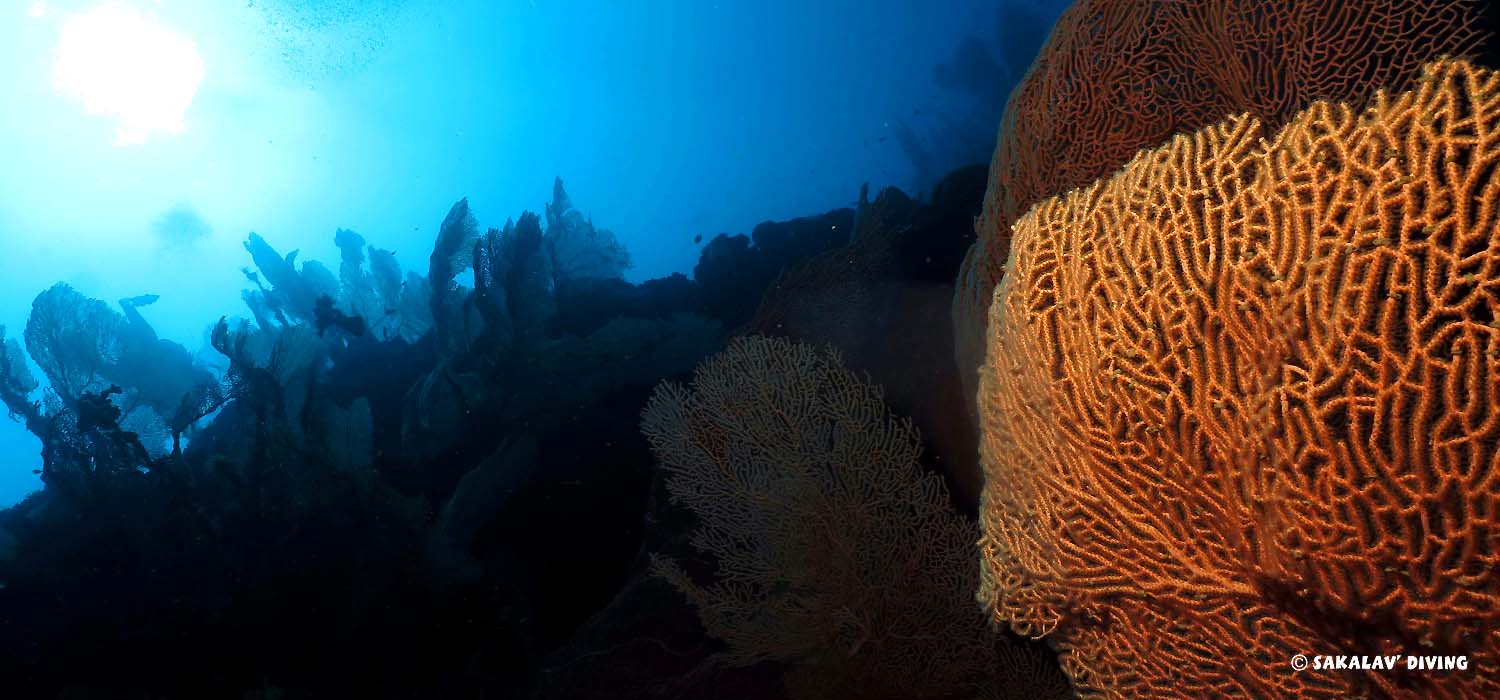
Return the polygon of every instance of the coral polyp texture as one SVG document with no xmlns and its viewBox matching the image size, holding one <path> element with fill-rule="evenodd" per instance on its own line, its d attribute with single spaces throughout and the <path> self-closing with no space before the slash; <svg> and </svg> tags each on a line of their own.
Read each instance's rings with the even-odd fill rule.
<svg viewBox="0 0 1500 700">
<path fill-rule="evenodd" d="M 1081 695 L 1090 698 L 1496 698 L 1500 689 L 1500 315 L 1500 76 L 1458 59 L 1429 65 L 1407 93 L 1379 93 L 1364 107 L 1317 101 L 1276 134 L 1245 114 L 1139 154 L 1111 178 L 1041 202 L 1016 223 L 1006 275 L 994 292 L 979 399 L 984 468 L 981 600 L 999 621 L 1020 633 L 1051 638 Z M 1466 654 L 1468 670 L 1448 672 L 1290 670 L 1294 654 Z"/>
<path fill-rule="evenodd" d="M 965 261 L 954 300 L 956 355 L 967 388 L 973 390 L 973 371 L 983 360 L 983 332 L 990 296 L 1007 255 L 1012 225 L 1035 203 L 1111 174 L 1143 148 L 1155 148 L 1176 134 L 1201 128 L 1246 111 L 1276 129 L 1317 98 L 1362 103 L 1379 89 L 1404 90 L 1423 64 L 1442 55 L 1461 55 L 1476 49 L 1482 40 L 1475 3 L 1464 0 L 1262 0 L 1080 0 L 1062 15 L 1044 47 L 1007 104 L 992 165 L 985 209 L 976 224 L 976 240 Z"/>
<path fill-rule="evenodd" d="M 699 366 L 690 386 L 662 383 L 643 412 L 642 429 L 667 476 L 666 487 L 673 500 L 692 509 L 700 522 L 691 542 L 717 562 L 717 580 L 705 586 L 694 580 L 685 563 L 654 556 L 653 569 L 691 599 L 707 632 L 726 643 L 725 662 L 736 666 L 776 660 L 791 665 L 785 681 L 794 698 L 939 698 L 962 697 L 1060 699 L 1071 697 L 1066 681 L 1038 648 L 1020 646 L 990 632 L 969 598 L 979 578 L 973 564 L 974 523 L 953 511 L 942 479 L 919 466 L 920 438 L 911 421 L 891 414 L 879 387 L 844 367 L 839 353 L 784 339 L 745 335 Z"/>
</svg>

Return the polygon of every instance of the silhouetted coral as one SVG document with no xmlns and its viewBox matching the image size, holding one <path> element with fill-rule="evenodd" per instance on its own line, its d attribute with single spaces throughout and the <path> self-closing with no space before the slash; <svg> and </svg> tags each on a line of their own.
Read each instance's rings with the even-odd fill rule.
<svg viewBox="0 0 1500 700">
<path fill-rule="evenodd" d="M 282 316 L 279 320 L 287 324 L 289 318 L 304 321 L 312 319 L 316 299 L 322 295 L 337 295 L 339 286 L 331 272 L 315 261 L 306 262 L 299 268 L 295 262 L 299 252 L 295 250 L 283 257 L 259 235 L 251 233 L 245 245 L 265 282 L 270 284 L 269 289 L 256 279 L 267 308 Z"/>
<path fill-rule="evenodd" d="M 631 265 L 629 253 L 609 230 L 594 228 L 591 220 L 572 207 L 572 203 L 564 189 L 561 178 L 556 178 L 554 185 L 553 201 L 546 206 L 548 250 L 551 258 L 555 283 L 584 278 L 619 279 Z"/>
<path fill-rule="evenodd" d="M 33 400 L 31 395 L 40 385 L 27 365 L 25 353 L 15 339 L 6 337 L 4 326 L 0 326 L 0 399 L 4 402 L 10 418 L 21 421 L 32 434 L 41 434 L 44 429 L 41 401 Z"/>
<path fill-rule="evenodd" d="M 635 285 L 618 278 L 627 258 L 609 233 L 593 227 L 556 182 L 548 220 L 526 212 L 501 229 L 482 230 L 463 201 L 438 228 L 428 277 L 401 270 L 394 255 L 346 229 L 333 234 L 341 255 L 337 270 L 279 253 L 257 235 L 245 244 L 254 267 L 243 268 L 249 320 L 222 317 L 206 336 L 211 350 L 196 355 L 157 337 L 143 314 L 152 294 L 120 301 L 121 314 L 62 285 L 39 296 L 27 335 L 54 390 L 33 378 L 19 343 L 0 334 L 0 399 L 44 441 L 44 489 L 0 516 L 0 625 L 0 668 L 14 697 L 369 697 L 675 697 L 763 697 L 779 689 L 779 668 L 736 669 L 718 663 L 691 610 L 649 573 L 645 551 L 686 552 L 660 543 L 684 533 L 691 516 L 681 509 L 647 517 L 658 473 L 638 421 L 656 383 L 685 375 L 724 344 L 727 323 L 709 310 L 746 317 L 775 274 L 808 255 L 848 241 L 851 211 L 759 227 L 747 260 L 726 260 L 725 276 L 698 281 L 679 275 Z M 620 656 L 593 647 L 608 640 L 645 639 L 661 631 L 688 656 L 654 656 L 652 641 L 619 643 Z M 726 303 L 732 290 L 748 293 L 748 302 Z M 174 674 L 160 674 L 161 659 L 172 659 Z M 655 602 L 677 602 L 674 612 L 655 610 Z M 473 289 L 461 283 L 472 267 Z"/>
</svg>

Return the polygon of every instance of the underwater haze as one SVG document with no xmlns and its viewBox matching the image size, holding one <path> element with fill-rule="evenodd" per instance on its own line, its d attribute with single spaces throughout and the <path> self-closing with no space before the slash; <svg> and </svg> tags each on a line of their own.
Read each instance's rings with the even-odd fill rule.
<svg viewBox="0 0 1500 700">
<path fill-rule="evenodd" d="M 554 176 L 561 176 L 587 216 L 615 232 L 633 262 L 625 277 L 637 281 L 692 270 L 701 249 L 695 237 L 748 232 L 756 223 L 853 205 L 862 183 L 928 190 L 946 168 L 987 161 L 1007 81 L 1020 72 L 1060 7 L 1017 1 L 1035 17 L 1024 47 L 1001 47 L 1001 12 L 987 2 L 630 2 L 376 0 L 356 1 L 12 0 L 0 25 L 0 63 L 6 95 L 0 114 L 0 231 L 7 257 L 0 292 L 0 322 L 19 337 L 33 296 L 59 281 L 106 303 L 150 293 L 161 298 L 142 312 L 160 335 L 195 351 L 205 347 L 207 329 L 220 315 L 244 316 L 246 235 L 256 231 L 279 250 L 336 266 L 335 230 L 351 228 L 410 268 L 425 269 L 437 226 L 452 201 L 467 196 L 482 226 L 496 226 L 549 200 Z M 38 486 L 39 443 L 14 422 L 0 426 L 0 501 L 13 502 Z M 978 58 L 955 51 L 967 37 L 985 48 Z M 928 151 L 914 158 L 905 134 L 920 134 Z"/>
<path fill-rule="evenodd" d="M 377 0 L 0 0 L 0 272 L 0 700 L 1496 700 L 1500 695 L 1500 6 L 1488 0 L 698 0 L 625 2 Z"/>
<path fill-rule="evenodd" d="M 24 700 L 667 699 L 1074 697 L 1071 682 L 1048 645 L 992 626 L 976 603 L 980 451 L 956 349 L 954 301 L 985 204 L 1003 111 L 1065 8 L 1057 0 L 816 2 L 493 0 L 0 0 L 0 243 L 0 404 L 0 697 Z"/>
</svg>

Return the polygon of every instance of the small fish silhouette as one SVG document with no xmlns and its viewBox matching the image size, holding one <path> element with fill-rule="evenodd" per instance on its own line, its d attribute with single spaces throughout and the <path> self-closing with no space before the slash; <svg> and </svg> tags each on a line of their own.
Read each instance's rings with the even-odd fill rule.
<svg viewBox="0 0 1500 700">
<path fill-rule="evenodd" d="M 693 242 L 695 244 L 699 244 L 702 242 L 703 236 L 702 234 L 699 234 L 694 237 Z"/>
</svg>

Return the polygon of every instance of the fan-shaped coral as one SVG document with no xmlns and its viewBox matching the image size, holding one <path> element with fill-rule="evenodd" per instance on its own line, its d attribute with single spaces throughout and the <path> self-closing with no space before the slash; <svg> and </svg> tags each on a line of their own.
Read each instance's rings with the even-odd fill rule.
<svg viewBox="0 0 1500 700">
<path fill-rule="evenodd" d="M 1252 116 L 1241 116 L 1141 154 L 1111 179 L 1042 202 L 1017 223 L 1007 274 L 995 291 L 981 399 L 985 474 L 982 600 L 1015 631 L 1054 637 L 1076 684 L 1094 698 L 1495 698 L 1500 689 L 1500 318 L 1500 75 L 1453 60 L 1430 66 L 1410 92 L 1377 96 L 1367 111 L 1318 101 L 1272 138 Z M 1467 654 L 1469 671 L 1443 673 L 1289 671 L 1289 659 L 1296 654 Z"/>
<path fill-rule="evenodd" d="M 1458 55 L 1474 50 L 1480 42 L 1475 5 L 1468 0 L 1266 0 L 1252 3 L 1235 0 L 1080 0 L 1063 15 L 1025 78 L 1010 96 L 993 161 L 985 210 L 976 225 L 976 242 L 964 264 L 954 302 L 957 359 L 965 381 L 972 390 L 972 370 L 982 362 L 985 313 L 1009 245 L 1011 225 L 1036 202 L 1110 174 L 1141 149 L 1156 147 L 1172 136 L 1207 126 L 1232 114 L 1248 112 L 1275 129 L 1317 98 L 1361 103 L 1380 89 L 1404 90 L 1423 63 L 1445 54 Z"/>
<path fill-rule="evenodd" d="M 693 545 L 717 559 L 717 581 L 704 587 L 675 561 L 656 557 L 654 569 L 692 600 L 707 631 L 727 643 L 726 661 L 739 666 L 772 660 L 796 665 L 788 679 L 794 697 L 925 698 L 968 697 L 1068 698 L 1071 693 L 1053 665 L 1048 676 L 1044 652 L 991 635 L 966 597 L 978 578 L 972 564 L 973 523 L 953 511 L 941 479 L 919 467 L 920 440 L 909 419 L 896 418 L 884 404 L 881 389 L 845 368 L 836 352 L 782 339 L 748 336 L 734 339 L 726 350 L 699 366 L 691 386 L 662 383 L 644 410 L 642 428 L 668 477 L 667 491 L 699 517 Z"/>
</svg>

